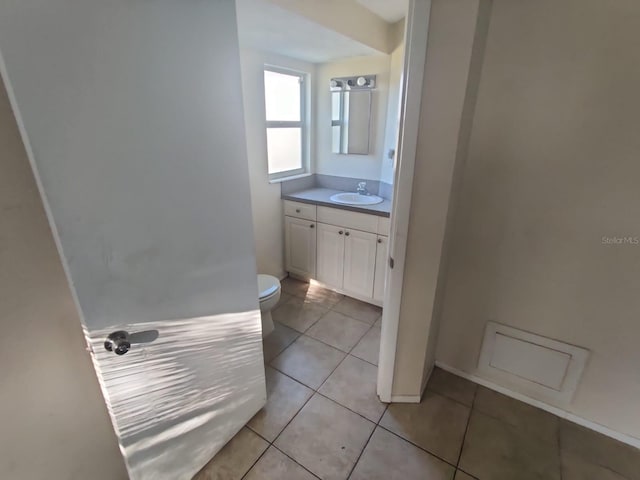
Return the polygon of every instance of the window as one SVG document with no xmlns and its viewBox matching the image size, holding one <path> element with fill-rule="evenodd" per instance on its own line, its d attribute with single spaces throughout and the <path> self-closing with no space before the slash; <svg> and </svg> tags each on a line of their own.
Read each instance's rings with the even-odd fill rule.
<svg viewBox="0 0 640 480">
<path fill-rule="evenodd" d="M 306 171 L 308 134 L 306 123 L 306 105 L 305 74 L 270 67 L 266 67 L 264 71 L 268 171 L 270 180 L 303 173 Z"/>
</svg>

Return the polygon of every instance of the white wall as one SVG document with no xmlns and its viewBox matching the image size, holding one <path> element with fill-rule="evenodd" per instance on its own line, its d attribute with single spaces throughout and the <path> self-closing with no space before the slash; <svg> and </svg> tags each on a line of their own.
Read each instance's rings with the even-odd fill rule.
<svg viewBox="0 0 640 480">
<path fill-rule="evenodd" d="M 389 88 L 390 55 L 380 55 L 378 56 L 354 57 L 335 62 L 318 65 L 316 73 L 316 92 L 317 98 L 315 172 L 321 174 L 373 180 L 380 180 L 384 147 Z M 332 153 L 331 114 L 331 93 L 329 89 L 330 78 L 335 77 L 359 75 L 372 74 L 377 75 L 377 82 L 372 99 L 372 124 L 370 142 L 370 153 L 366 155 L 342 155 Z"/>
<path fill-rule="evenodd" d="M 310 90 L 309 95 L 310 109 L 308 113 L 311 133 L 314 127 L 315 95 L 311 95 L 315 86 L 315 65 L 274 54 L 248 49 L 241 49 L 242 85 L 245 122 L 247 137 L 247 149 L 249 168 L 251 198 L 257 267 L 259 272 L 273 275 L 280 278 L 284 276 L 284 242 L 282 204 L 279 183 L 270 184 L 268 175 L 265 121 L 264 82 L 263 69 L 266 64 L 289 68 L 310 74 Z M 310 151 L 312 156 L 315 148 L 314 135 L 311 135 Z"/>
<path fill-rule="evenodd" d="M 88 353 L 81 326 L 18 130 L 3 85 L 0 80 L 0 252 L 0 355 L 2 359 L 0 378 L 0 420 L 2 424 L 0 439 L 0 469 L 4 478 L 15 480 L 52 479 L 84 480 L 90 478 L 98 480 L 124 480 L 128 477 Z"/>
<path fill-rule="evenodd" d="M 590 349 L 592 353 L 583 378 L 568 412 L 640 439 L 640 374 L 640 326 L 640 245 L 601 245 L 602 236 L 640 236 L 638 180 L 640 176 L 640 61 L 639 34 L 640 4 L 635 0 L 561 0 L 515 1 L 494 0 L 469 153 L 454 232 L 437 360 L 474 375 L 485 325 L 488 319 Z"/>
</svg>

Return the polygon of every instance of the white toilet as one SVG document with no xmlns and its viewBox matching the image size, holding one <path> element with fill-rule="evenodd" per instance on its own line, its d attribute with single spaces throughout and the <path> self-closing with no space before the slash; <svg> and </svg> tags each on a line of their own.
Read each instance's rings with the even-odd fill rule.
<svg viewBox="0 0 640 480">
<path fill-rule="evenodd" d="M 277 304 L 281 296 L 281 287 L 279 279 L 273 276 L 264 274 L 258 274 L 259 301 L 262 320 L 262 334 L 263 338 L 270 334 L 274 330 L 274 326 L 272 318 L 271 311 Z"/>
</svg>

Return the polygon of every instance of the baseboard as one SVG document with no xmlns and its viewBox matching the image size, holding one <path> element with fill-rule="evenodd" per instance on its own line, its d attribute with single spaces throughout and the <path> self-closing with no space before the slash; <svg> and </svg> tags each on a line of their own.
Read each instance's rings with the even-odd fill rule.
<svg viewBox="0 0 640 480">
<path fill-rule="evenodd" d="M 611 429 L 607 427 L 578 416 L 567 411 L 538 400 L 519 393 L 477 376 L 457 369 L 440 362 L 436 361 L 436 366 L 448 372 L 466 379 L 490 389 L 548 412 L 567 420 L 639 449 L 640 447 L 640 439 Z"/>
<path fill-rule="evenodd" d="M 391 398 L 391 403 L 420 403 L 421 399 L 421 395 L 392 395 Z"/>
<path fill-rule="evenodd" d="M 390 403 L 420 403 L 426 389 L 427 384 L 435 366 L 432 366 L 428 374 L 424 378 L 423 383 L 421 386 L 420 395 L 391 395 Z"/>
</svg>

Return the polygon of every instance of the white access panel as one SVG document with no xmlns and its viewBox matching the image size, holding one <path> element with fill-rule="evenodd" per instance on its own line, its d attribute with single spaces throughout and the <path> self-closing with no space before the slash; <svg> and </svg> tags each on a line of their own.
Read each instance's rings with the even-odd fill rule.
<svg viewBox="0 0 640 480">
<path fill-rule="evenodd" d="M 490 367 L 499 369 L 559 391 L 561 390 L 563 381 L 571 361 L 571 355 L 557 350 L 511 337 L 500 333 L 496 333 L 493 354 L 490 363 Z"/>
<path fill-rule="evenodd" d="M 536 398 L 556 402 L 569 403 L 576 389 L 588 357 L 588 350 L 493 322 L 488 322 L 480 356 L 478 368 L 483 375 L 503 384 L 508 384 Z"/>
</svg>

